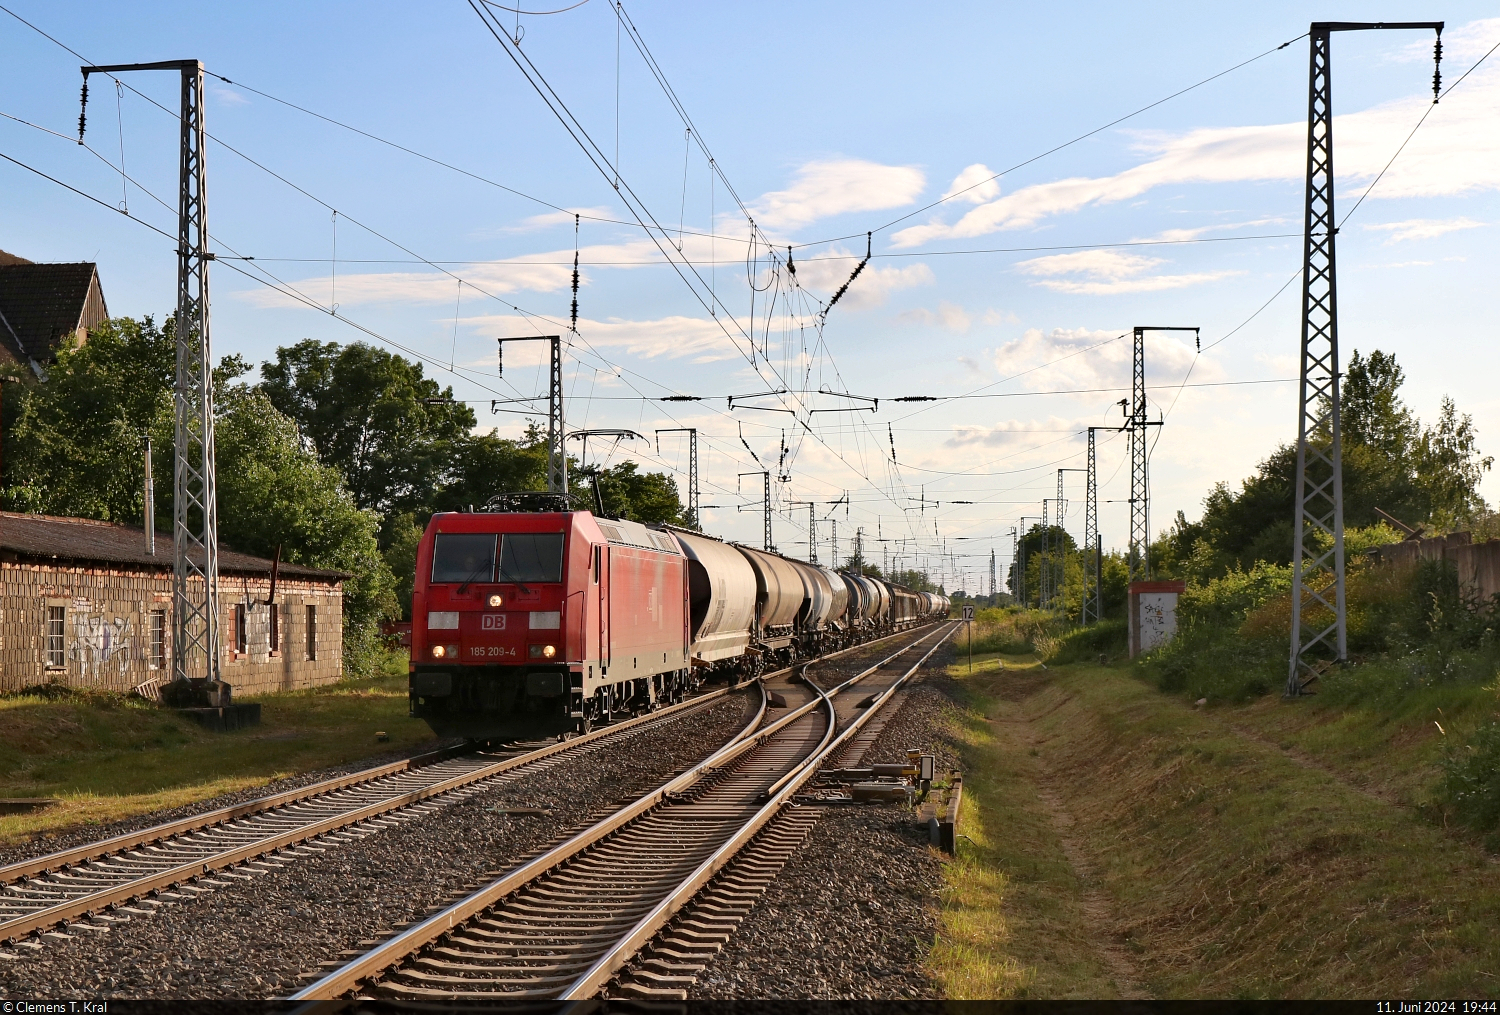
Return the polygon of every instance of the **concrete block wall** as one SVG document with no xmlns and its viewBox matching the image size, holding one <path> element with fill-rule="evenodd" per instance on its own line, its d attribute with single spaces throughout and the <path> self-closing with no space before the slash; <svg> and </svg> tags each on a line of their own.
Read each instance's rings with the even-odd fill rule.
<svg viewBox="0 0 1500 1015">
<path fill-rule="evenodd" d="M 1447 535 L 1410 540 L 1374 548 L 1369 553 L 1379 562 L 1392 565 L 1410 565 L 1422 560 L 1451 560 L 1455 564 L 1460 582 L 1474 595 L 1485 601 L 1500 592 L 1500 540 L 1489 540 L 1483 543 L 1472 543 L 1470 532 L 1456 532 Z"/>
<path fill-rule="evenodd" d="M 0 561 L 0 693 L 49 682 L 127 692 L 150 679 L 165 682 L 171 678 L 171 573 L 163 570 L 93 567 L 68 567 Z M 220 600 L 223 677 L 240 696 L 315 686 L 337 681 L 342 674 L 342 593 L 340 585 L 282 579 L 277 582 L 280 648 L 270 646 L 269 578 L 221 575 Z M 64 609 L 61 665 L 48 653 L 49 607 Z M 159 658 L 152 645 L 152 612 L 161 611 L 164 631 Z M 238 606 L 245 606 L 244 639 L 237 634 Z M 313 641 L 309 652 L 308 607 L 314 610 Z"/>
</svg>

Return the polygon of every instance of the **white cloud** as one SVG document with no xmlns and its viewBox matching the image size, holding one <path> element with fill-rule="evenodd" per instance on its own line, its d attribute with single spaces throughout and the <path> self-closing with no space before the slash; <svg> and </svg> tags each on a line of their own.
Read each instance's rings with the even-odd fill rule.
<svg viewBox="0 0 1500 1015">
<path fill-rule="evenodd" d="M 558 211 L 553 211 L 530 216 L 524 219 L 518 225 L 505 227 L 500 231 L 509 233 L 533 231 L 554 226 L 565 225 L 572 226 L 575 222 L 575 214 L 598 218 L 617 218 L 614 210 L 607 207 L 581 207 Z"/>
<path fill-rule="evenodd" d="M 946 301 L 941 301 L 936 311 L 925 308 L 918 308 L 902 312 L 897 319 L 903 322 L 912 323 L 928 326 L 938 326 L 957 333 L 966 333 L 972 324 L 972 317 L 960 306 Z"/>
<path fill-rule="evenodd" d="M 992 178 L 996 175 L 993 170 L 981 163 L 975 163 L 965 168 L 954 180 L 947 191 L 942 195 L 944 199 L 953 198 L 975 204 L 979 204 L 996 199 L 1000 196 L 1000 182 Z"/>
<path fill-rule="evenodd" d="M 1015 313 L 1010 311 L 1000 311 L 989 307 L 981 318 L 982 323 L 989 326 L 994 326 L 1008 323 L 1012 324 L 1019 323 L 1019 319 Z"/>
<path fill-rule="evenodd" d="M 764 194 L 751 205 L 758 224 L 775 229 L 793 229 L 827 217 L 843 213 L 887 209 L 909 204 L 920 195 L 925 184 L 925 176 L 918 168 L 906 166 L 890 166 L 859 159 L 812 161 L 799 168 L 795 181 L 787 189 Z"/>
<path fill-rule="evenodd" d="M 954 426 L 952 435 L 941 445 L 947 449 L 1007 448 L 1021 445 L 1025 451 L 1039 443 L 1039 434 L 1053 434 L 1060 437 L 1069 430 L 1080 429 L 1090 424 L 1071 418 L 1050 416 L 1044 419 L 1008 420 L 989 426 L 973 424 Z M 1040 442 L 1048 442 L 1050 455 L 1056 458 L 1058 446 L 1042 437 Z"/>
<path fill-rule="evenodd" d="M 839 307 L 855 310 L 882 305 L 893 291 L 933 284 L 937 279 L 926 264 L 917 263 L 898 267 L 866 267 L 840 300 Z M 797 261 L 796 268 L 799 282 L 807 288 L 831 294 L 847 281 L 862 257 L 838 248 L 833 248 L 828 254 L 815 260 Z"/>
<path fill-rule="evenodd" d="M 1165 262 L 1159 258 L 1108 250 L 1089 250 L 1041 257 L 1021 262 L 1016 266 L 1020 272 L 1040 278 L 1036 284 L 1061 292 L 1089 295 L 1099 295 L 1168 290 L 1212 281 L 1238 272 L 1222 271 L 1173 275 L 1147 275 L 1150 269 Z"/>
<path fill-rule="evenodd" d="M 1127 329 L 1105 330 L 1054 328 L 1046 332 L 1036 328 L 1026 330 L 1021 337 L 1000 347 L 993 355 L 994 366 L 1002 376 L 1017 378 L 1027 389 L 1045 391 L 1130 385 L 1132 366 L 1132 342 Z M 1191 333 L 1148 333 L 1145 342 L 1147 388 L 1180 384 L 1196 355 Z M 1194 369 L 1193 381 L 1222 380 L 1222 372 L 1210 357 L 1202 357 Z M 1103 395 L 1094 393 L 1077 396 L 1096 403 Z"/>
<path fill-rule="evenodd" d="M 941 239 L 972 238 L 997 231 L 1030 227 L 1047 218 L 1095 206 L 1134 199 L 1157 187 L 1193 183 L 1301 180 L 1305 173 L 1306 122 L 1269 125 L 1201 128 L 1180 135 L 1137 133 L 1139 149 L 1156 157 L 1111 176 L 1094 178 L 1076 177 L 1026 187 L 977 206 L 950 224 L 940 218 L 896 232 L 893 240 L 896 247 L 911 247 Z M 1371 194 L 1377 198 L 1450 196 L 1500 188 L 1500 64 L 1481 66 L 1438 107 Z M 1378 174 L 1431 103 L 1431 96 L 1420 93 L 1335 118 L 1339 187 L 1365 184 Z M 1500 36 L 1500 30 L 1487 22 L 1462 29 L 1474 37 Z"/>
<path fill-rule="evenodd" d="M 211 83 L 210 90 L 217 100 L 227 106 L 244 106 L 250 104 L 250 100 L 237 91 L 217 85 Z"/>
<path fill-rule="evenodd" d="M 737 359 L 741 353 L 722 328 L 714 320 L 681 316 L 673 316 L 655 320 L 636 321 L 613 318 L 602 320 L 578 319 L 579 331 L 591 347 L 613 349 L 644 358 L 686 359 L 694 363 L 706 363 Z M 532 333 L 533 329 L 529 320 L 515 315 L 486 315 L 463 319 L 465 323 L 480 334 L 491 337 Z M 534 343 L 525 343 L 514 355 L 517 366 L 538 363 L 543 352 L 540 348 L 528 349 Z M 507 365 L 511 362 L 512 352 L 507 349 Z"/>
<path fill-rule="evenodd" d="M 1480 227 L 1486 224 L 1466 217 L 1457 217 L 1448 219 L 1410 219 L 1397 222 L 1365 225 L 1365 230 L 1390 232 L 1386 245 L 1408 240 L 1432 239 L 1456 231 Z"/>
<path fill-rule="evenodd" d="M 1500 18 L 1490 18 L 1469 22 L 1456 28 L 1446 28 L 1443 38 L 1445 84 L 1454 80 L 1473 62 L 1481 57 L 1500 40 Z M 1391 56 L 1392 62 L 1411 63 L 1431 63 L 1433 56 L 1433 36 L 1423 32 L 1423 37 L 1406 45 Z"/>
</svg>

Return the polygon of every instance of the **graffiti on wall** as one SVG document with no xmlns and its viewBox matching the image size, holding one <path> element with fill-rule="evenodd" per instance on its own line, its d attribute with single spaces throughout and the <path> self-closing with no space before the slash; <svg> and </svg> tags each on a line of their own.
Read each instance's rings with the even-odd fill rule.
<svg viewBox="0 0 1500 1015">
<path fill-rule="evenodd" d="M 68 650 L 69 662 L 77 664 L 81 677 L 90 680 L 97 680 L 111 673 L 125 674 L 132 660 L 135 635 L 133 621 L 130 616 L 118 615 L 111 617 L 102 612 L 89 612 L 75 608 L 69 611 L 72 629 Z"/>
</svg>

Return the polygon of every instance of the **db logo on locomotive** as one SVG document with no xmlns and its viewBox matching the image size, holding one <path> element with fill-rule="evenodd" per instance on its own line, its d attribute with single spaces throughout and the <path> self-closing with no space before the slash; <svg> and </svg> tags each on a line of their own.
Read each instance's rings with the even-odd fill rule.
<svg viewBox="0 0 1500 1015">
<path fill-rule="evenodd" d="M 506 616 L 503 614 L 483 614 L 481 622 L 481 629 L 485 631 L 493 631 L 504 630 L 506 626 Z"/>
</svg>

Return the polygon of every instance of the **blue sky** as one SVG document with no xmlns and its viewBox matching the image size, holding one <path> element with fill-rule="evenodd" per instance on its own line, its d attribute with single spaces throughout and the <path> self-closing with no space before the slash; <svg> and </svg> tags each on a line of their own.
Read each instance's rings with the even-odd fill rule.
<svg viewBox="0 0 1500 1015">
<path fill-rule="evenodd" d="M 511 346 L 504 378 L 496 377 L 494 337 L 553 331 L 567 321 L 575 234 L 569 210 L 582 213 L 579 333 L 567 366 L 570 426 L 701 429 L 707 528 L 757 542 L 759 483 L 735 477 L 768 463 L 791 477 L 775 487 L 777 544 L 805 555 L 807 507 L 816 500 L 823 559 L 836 521 L 841 553 L 860 526 L 877 561 L 887 552 L 975 586 L 993 546 L 1005 566 L 1012 526 L 1055 492 L 1057 468 L 1082 465 L 1083 427 L 1115 424 L 1129 374 L 1128 340 L 1112 340 L 1139 323 L 1201 326 L 1203 355 L 1181 334 L 1148 339 L 1148 386 L 1166 421 L 1152 456 L 1152 528 L 1196 514 L 1215 480 L 1239 481 L 1279 442 L 1295 438 L 1296 283 L 1245 325 L 1299 267 L 1308 58 L 1306 39 L 927 211 L 919 208 L 1305 33 L 1309 19 L 1446 20 L 1444 76 L 1450 83 L 1500 39 L 1500 23 L 1483 4 L 1246 5 L 1205 15 L 1203 5 L 981 5 L 628 3 L 625 8 L 734 192 L 772 243 L 794 245 L 799 291 L 758 245 L 747 268 L 749 224 L 640 57 L 603 0 L 555 15 L 520 15 L 521 48 L 593 139 L 620 176 L 672 237 L 647 238 L 608 179 L 587 159 L 467 4 L 76 4 L 5 0 L 4 5 L 96 63 L 199 57 L 213 74 L 208 129 L 264 169 L 216 143 L 210 147 L 210 226 L 221 252 L 240 252 L 324 309 L 308 308 L 220 264 L 213 275 L 214 350 L 262 361 L 297 339 L 372 340 L 326 308 L 425 358 L 428 371 L 477 404 L 482 424 L 517 433 L 523 417 L 489 414 L 489 400 L 541 392 L 537 353 Z M 1407 400 L 1427 420 L 1451 394 L 1493 452 L 1500 427 L 1492 303 L 1500 181 L 1500 54 L 1447 96 L 1339 236 L 1342 347 L 1394 351 L 1408 372 Z M 0 247 L 35 260 L 98 260 L 112 314 L 165 314 L 175 291 L 170 242 L 11 164 L 0 165 Z M 168 202 L 175 192 L 176 122 L 142 96 L 93 79 L 86 148 L 0 118 L 0 151 L 172 232 L 174 217 L 104 159 Z M 1361 32 L 1334 37 L 1334 89 L 1340 213 L 1349 210 L 1430 103 L 1431 33 Z M 0 111 L 69 136 L 76 132 L 80 60 L 0 11 Z M 685 443 L 666 437 L 589 452 L 635 457 L 651 468 L 685 469 Z M 1128 497 L 1124 438 L 1101 434 L 1102 501 Z M 457 173 L 308 116 L 250 89 L 304 106 L 491 181 Z M 178 99 L 172 74 L 134 74 L 128 84 L 170 109 Z M 859 262 L 870 229 L 875 257 L 819 329 L 818 311 Z M 1126 504 L 1100 504 L 1106 545 L 1126 539 Z M 749 403 L 793 412 L 728 409 L 725 397 L 782 386 L 795 390 Z M 881 398 L 878 412 L 823 411 L 861 403 L 816 392 L 821 388 Z M 1081 533 L 1082 474 L 1068 474 L 1069 526 Z M 999 396 L 907 404 L 892 397 L 978 393 Z M 696 296 L 657 246 L 698 271 Z M 752 276 L 758 350 L 748 359 Z M 697 404 L 647 400 L 668 393 L 704 396 Z M 517 15 L 496 12 L 514 35 Z"/>
</svg>

